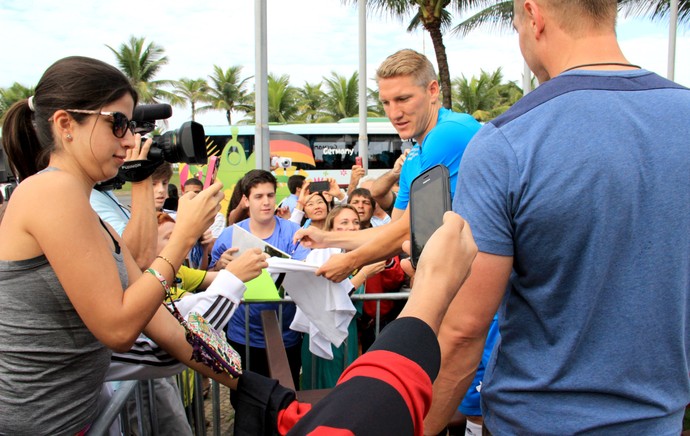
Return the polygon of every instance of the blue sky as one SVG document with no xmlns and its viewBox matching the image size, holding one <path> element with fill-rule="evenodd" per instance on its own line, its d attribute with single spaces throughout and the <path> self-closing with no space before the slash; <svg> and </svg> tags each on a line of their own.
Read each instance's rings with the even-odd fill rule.
<svg viewBox="0 0 690 436">
<path fill-rule="evenodd" d="M 242 64 L 245 77 L 254 74 L 254 0 L 207 0 L 203 2 L 182 2 L 157 0 L 104 2 L 77 0 L 64 0 L 57 2 L 22 0 L 0 0 L 0 38 L 3 42 L 3 60 L 0 64 L 0 86 L 7 87 L 16 82 L 29 86 L 35 85 L 43 71 L 56 60 L 69 55 L 85 55 L 115 64 L 115 57 L 106 45 L 116 48 L 132 35 L 157 43 L 165 49 L 170 62 L 161 70 L 160 79 L 201 78 L 211 74 L 214 64 L 224 68 Z M 358 67 L 358 16 L 356 7 L 344 4 L 339 0 L 267 0 L 268 44 L 268 71 L 277 75 L 288 74 L 294 86 L 318 82 L 333 71 L 349 77 Z M 445 38 L 451 76 L 473 76 L 502 67 L 505 79 L 521 82 L 523 65 L 517 44 L 517 36 L 512 32 L 477 31 L 462 39 L 449 34 Z M 620 16 L 618 31 L 623 49 L 630 61 L 666 77 L 667 66 L 668 24 Z M 376 67 L 387 55 L 401 48 L 412 48 L 426 53 L 435 64 L 432 43 L 422 30 L 411 33 L 404 31 L 408 22 L 369 14 L 367 26 L 367 71 L 370 79 Z M 690 87 L 690 37 L 684 28 L 678 33 L 675 81 Z M 170 126 L 175 127 L 192 117 L 188 108 L 175 107 Z M 223 113 L 217 112 L 199 116 L 196 120 L 208 125 L 225 123 Z"/>
</svg>

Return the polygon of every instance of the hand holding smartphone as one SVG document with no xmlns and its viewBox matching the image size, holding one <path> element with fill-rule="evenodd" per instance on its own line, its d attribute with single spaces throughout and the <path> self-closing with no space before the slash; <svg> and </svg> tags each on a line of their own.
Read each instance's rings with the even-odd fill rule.
<svg viewBox="0 0 690 436">
<path fill-rule="evenodd" d="M 207 188 L 215 182 L 217 174 L 219 168 L 220 160 L 217 156 L 212 156 L 208 158 L 207 169 L 203 189 Z"/>
<path fill-rule="evenodd" d="M 410 199 L 409 203 L 410 211 L 411 254 L 410 258 L 412 266 L 416 268 L 417 262 L 426 243 L 431 236 L 443 223 L 443 216 L 445 212 L 451 210 L 451 202 L 449 176 L 448 169 L 443 165 L 437 165 L 428 169 L 413 180 L 410 189 Z"/>
<path fill-rule="evenodd" d="M 312 193 L 327 191 L 329 191 L 330 187 L 330 183 L 327 179 L 323 181 L 312 181 L 309 185 L 309 192 Z"/>
</svg>

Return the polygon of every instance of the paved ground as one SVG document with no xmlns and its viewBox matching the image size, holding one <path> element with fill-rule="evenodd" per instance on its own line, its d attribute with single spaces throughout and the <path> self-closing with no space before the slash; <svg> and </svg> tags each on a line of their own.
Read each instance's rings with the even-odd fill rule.
<svg viewBox="0 0 690 436">
<path fill-rule="evenodd" d="M 221 385 L 220 388 L 220 421 L 220 434 L 225 436 L 228 435 L 233 435 L 234 415 L 234 411 L 229 400 L 229 388 Z M 206 421 L 211 424 L 207 427 L 206 435 L 214 435 L 213 403 L 212 398 L 213 391 L 212 389 L 204 403 Z"/>
</svg>

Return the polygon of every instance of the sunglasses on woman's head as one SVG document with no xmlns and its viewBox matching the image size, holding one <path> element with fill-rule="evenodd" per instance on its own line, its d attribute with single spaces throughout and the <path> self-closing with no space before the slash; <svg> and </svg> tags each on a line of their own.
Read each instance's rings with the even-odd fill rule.
<svg viewBox="0 0 690 436">
<path fill-rule="evenodd" d="M 74 109 L 66 109 L 67 112 L 102 115 L 112 117 L 112 133 L 118 138 L 123 138 L 126 134 L 127 130 L 130 130 L 134 134 L 137 125 L 135 121 L 129 120 L 126 115 L 120 112 L 104 112 L 92 110 Z"/>
</svg>

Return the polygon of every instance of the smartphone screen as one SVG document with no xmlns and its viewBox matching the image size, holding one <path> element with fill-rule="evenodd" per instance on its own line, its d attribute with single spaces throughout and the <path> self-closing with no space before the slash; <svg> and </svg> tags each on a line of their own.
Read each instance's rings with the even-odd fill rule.
<svg viewBox="0 0 690 436">
<path fill-rule="evenodd" d="M 208 158 L 207 170 L 203 188 L 206 189 L 215 182 L 217 174 L 219 168 L 220 160 L 217 156 L 212 156 Z"/>
<path fill-rule="evenodd" d="M 443 214 L 451 209 L 451 202 L 449 184 L 449 174 L 447 168 L 442 165 L 436 165 L 423 173 L 413 180 L 410 190 L 410 206 L 411 260 L 412 264 L 415 268 L 424 247 L 431 236 L 443 223 Z"/>
<path fill-rule="evenodd" d="M 324 191 L 328 191 L 330 187 L 330 182 L 328 181 L 318 181 L 316 182 L 311 182 L 309 185 L 309 192 L 312 193 L 320 192 Z"/>
</svg>

